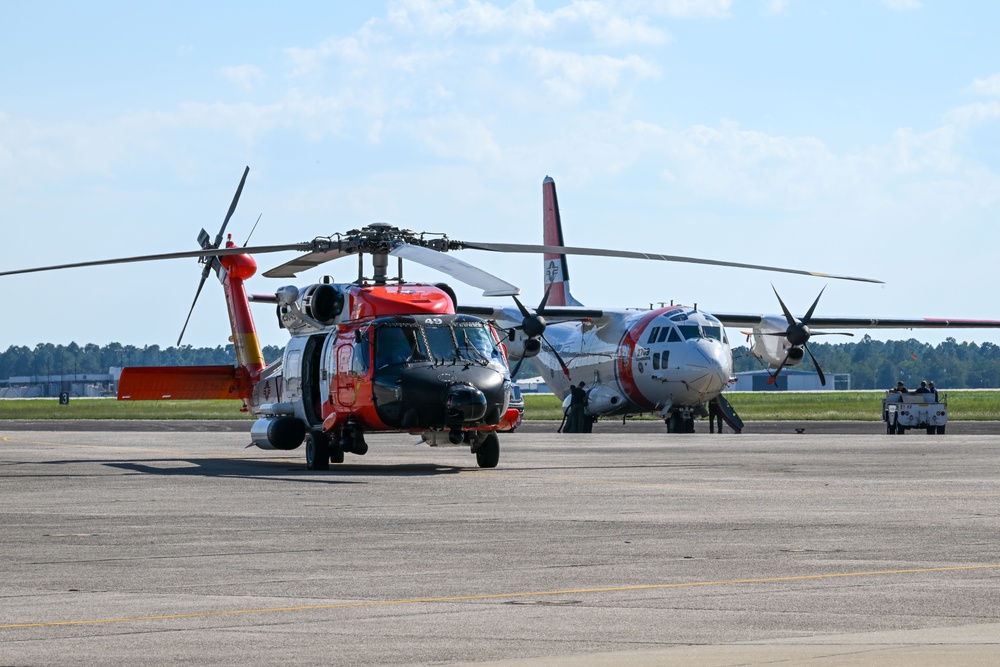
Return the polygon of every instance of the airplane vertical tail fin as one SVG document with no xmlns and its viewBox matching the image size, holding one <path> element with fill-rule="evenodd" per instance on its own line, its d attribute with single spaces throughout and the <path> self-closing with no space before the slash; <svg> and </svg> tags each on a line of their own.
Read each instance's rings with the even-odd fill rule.
<svg viewBox="0 0 1000 667">
<path fill-rule="evenodd" d="M 563 254 L 548 254 L 544 254 L 544 289 L 550 290 L 547 305 L 558 306 L 583 306 L 570 294 L 570 289 L 567 257 Z M 554 180 L 547 175 L 543 182 L 543 244 L 554 246 L 565 246 Z"/>
</svg>

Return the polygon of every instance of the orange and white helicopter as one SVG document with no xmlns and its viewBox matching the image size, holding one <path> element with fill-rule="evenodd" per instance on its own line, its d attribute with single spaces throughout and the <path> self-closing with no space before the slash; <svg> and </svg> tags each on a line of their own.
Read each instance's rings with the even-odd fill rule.
<svg viewBox="0 0 1000 667">
<path fill-rule="evenodd" d="M 814 316 L 819 296 L 802 319 L 795 318 L 775 291 L 783 314 L 777 315 L 708 312 L 696 307 L 673 305 L 650 310 L 586 308 L 571 295 L 566 254 L 596 254 L 563 247 L 562 227 L 554 180 L 546 176 L 543 183 L 543 225 L 546 254 L 544 258 L 544 298 L 534 313 L 523 307 L 484 308 L 461 306 L 459 311 L 490 319 L 509 331 L 507 347 L 511 359 L 516 361 L 514 376 L 525 358 L 532 358 L 547 385 L 568 405 L 572 386 L 584 382 L 588 400 L 585 411 L 593 419 L 655 412 L 664 418 L 669 432 L 693 432 L 694 419 L 707 415 L 707 403 L 718 400 L 725 413 L 731 409 L 720 395 L 732 380 L 733 358 L 725 327 L 752 327 L 753 354 L 773 370 L 771 382 L 783 368 L 799 364 L 808 353 L 825 385 L 824 373 L 807 345 L 811 336 L 843 332 L 811 331 L 810 325 L 836 329 L 886 328 L 1000 328 L 1000 320 L 892 319 Z M 868 282 L 881 281 L 743 264 L 742 267 Z M 742 266 L 709 260 L 646 255 L 646 258 L 734 266 Z M 631 257 L 636 254 L 607 251 L 600 254 Z"/>
</svg>

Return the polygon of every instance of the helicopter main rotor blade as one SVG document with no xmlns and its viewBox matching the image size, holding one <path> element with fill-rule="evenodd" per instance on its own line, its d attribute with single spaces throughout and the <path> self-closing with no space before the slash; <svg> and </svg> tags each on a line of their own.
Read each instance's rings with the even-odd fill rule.
<svg viewBox="0 0 1000 667">
<path fill-rule="evenodd" d="M 0 276 L 14 275 L 84 267 L 176 259 L 246 254 L 262 254 L 289 251 L 306 251 L 314 248 L 314 243 L 310 242 L 292 244 L 236 248 L 229 248 L 205 249 L 170 253 L 166 253 L 73 263 L 46 266 L 0 272 Z"/>
<path fill-rule="evenodd" d="M 450 256 L 432 249 L 406 243 L 399 243 L 393 247 L 389 254 L 435 269 L 465 283 L 483 290 L 483 296 L 513 296 L 521 293 L 519 288 L 479 268 Z"/>
<path fill-rule="evenodd" d="M 357 253 L 334 249 L 328 250 L 317 250 L 298 257 L 262 273 L 263 277 L 276 278 L 295 278 L 299 272 L 308 270 L 327 262 Z"/>
<path fill-rule="evenodd" d="M 476 249 L 495 252 L 565 254 L 629 258 L 699 264 L 787 273 L 834 279 L 884 284 L 884 281 L 869 278 L 835 275 L 809 271 L 753 264 L 651 253 L 580 247 L 522 244 L 467 242 L 460 242 L 462 248 Z"/>
</svg>

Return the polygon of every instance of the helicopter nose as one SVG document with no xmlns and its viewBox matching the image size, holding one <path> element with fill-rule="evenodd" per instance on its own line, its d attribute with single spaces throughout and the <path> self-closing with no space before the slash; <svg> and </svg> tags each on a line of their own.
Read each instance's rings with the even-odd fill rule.
<svg viewBox="0 0 1000 667">
<path fill-rule="evenodd" d="M 483 392 L 474 386 L 461 384 L 457 384 L 450 387 L 446 398 L 446 410 L 448 422 L 460 422 L 464 423 L 477 421 L 483 418 L 487 410 L 487 399 Z"/>
</svg>

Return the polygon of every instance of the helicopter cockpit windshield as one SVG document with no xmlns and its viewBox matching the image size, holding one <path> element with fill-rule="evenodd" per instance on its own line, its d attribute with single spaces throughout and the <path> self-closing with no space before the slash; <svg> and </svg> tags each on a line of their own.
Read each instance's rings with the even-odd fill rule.
<svg viewBox="0 0 1000 667">
<path fill-rule="evenodd" d="M 432 361 L 436 363 L 470 362 L 482 365 L 497 364 L 504 365 L 503 355 L 486 322 L 480 321 L 431 321 L 423 323 L 391 322 L 382 323 L 377 327 L 375 346 L 375 370 L 393 365 Z"/>
</svg>

